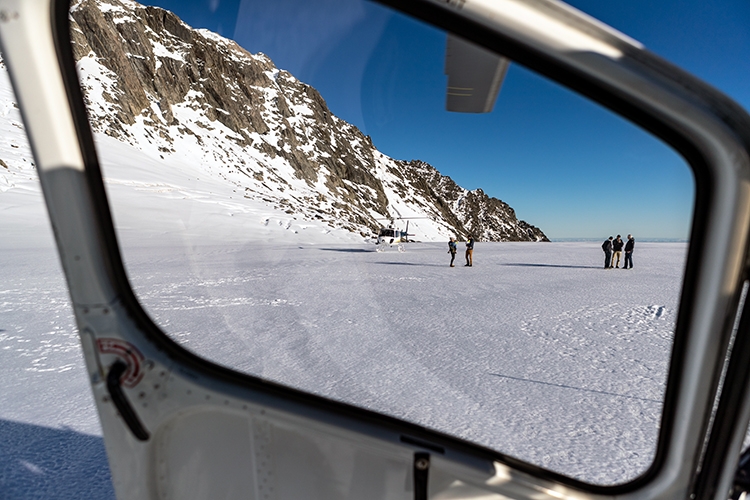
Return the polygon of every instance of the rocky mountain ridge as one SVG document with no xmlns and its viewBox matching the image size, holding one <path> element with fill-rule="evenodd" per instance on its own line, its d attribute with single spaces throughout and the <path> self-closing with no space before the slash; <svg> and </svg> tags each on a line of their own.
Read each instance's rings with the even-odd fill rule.
<svg viewBox="0 0 750 500">
<path fill-rule="evenodd" d="M 417 239 L 441 239 L 453 234 L 462 237 L 471 233 L 483 241 L 548 241 L 541 230 L 519 219 L 507 204 L 479 190 L 466 190 L 425 162 L 393 160 L 377 150 L 370 139 L 355 127 L 332 114 L 319 92 L 280 69 L 265 55 L 250 53 L 233 42 L 206 30 L 193 30 L 168 11 L 126 0 L 81 0 L 71 8 L 71 32 L 75 58 L 94 130 L 159 156 L 188 152 L 210 175 L 220 177 L 236 186 L 247 198 L 258 199 L 294 215 L 369 236 L 387 219 L 398 217 L 424 217 Z"/>
</svg>

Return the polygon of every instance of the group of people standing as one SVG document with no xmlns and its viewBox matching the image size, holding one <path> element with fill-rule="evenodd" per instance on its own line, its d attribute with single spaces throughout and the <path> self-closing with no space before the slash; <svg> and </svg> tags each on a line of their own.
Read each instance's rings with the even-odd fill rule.
<svg viewBox="0 0 750 500">
<path fill-rule="evenodd" d="M 620 261 L 622 256 L 623 248 L 625 253 L 623 269 L 633 268 L 632 254 L 634 249 L 635 241 L 632 235 L 628 234 L 628 239 L 627 243 L 623 242 L 619 233 L 615 239 L 611 236 L 602 244 L 602 248 L 605 254 L 605 259 L 604 268 L 606 269 L 619 268 Z"/>
<path fill-rule="evenodd" d="M 466 262 L 465 267 L 472 267 L 473 263 L 473 252 L 475 240 L 473 235 L 469 235 L 466 242 L 466 249 L 465 254 Z M 457 243 L 455 237 L 451 237 L 448 243 L 449 247 L 449 252 L 451 255 L 450 267 L 455 267 L 454 262 L 456 256 L 457 250 Z"/>
<path fill-rule="evenodd" d="M 624 242 L 618 233 L 617 238 L 610 237 L 601 245 L 605 255 L 604 269 L 619 268 L 622 257 L 623 249 L 625 254 L 624 257 L 623 269 L 633 268 L 633 263 L 632 256 L 635 244 L 635 240 L 631 234 L 627 234 L 627 242 Z M 465 267 L 472 267 L 473 263 L 473 252 L 475 240 L 473 236 L 469 235 L 466 242 L 466 249 L 465 254 L 466 262 Z M 458 249 L 457 241 L 455 237 L 450 237 L 448 244 L 449 248 L 448 251 L 451 255 L 450 267 L 455 267 L 454 263 Z"/>
</svg>

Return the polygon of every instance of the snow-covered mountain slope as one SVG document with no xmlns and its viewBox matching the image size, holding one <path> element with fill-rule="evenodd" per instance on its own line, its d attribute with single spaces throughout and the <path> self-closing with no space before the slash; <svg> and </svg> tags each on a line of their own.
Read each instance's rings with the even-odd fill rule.
<svg viewBox="0 0 750 500">
<path fill-rule="evenodd" d="M 131 147 L 157 178 L 163 173 L 175 180 L 184 178 L 201 181 L 191 187 L 203 193 L 217 190 L 198 185 L 217 181 L 234 194 L 232 203 L 242 212 L 264 211 L 287 216 L 292 221 L 348 231 L 354 235 L 369 236 L 390 217 L 419 217 L 410 228 L 422 241 L 442 240 L 453 234 L 462 237 L 472 233 L 482 241 L 547 241 L 541 230 L 517 218 L 511 207 L 479 190 L 467 191 L 423 161 L 397 161 L 379 152 L 368 137 L 331 113 L 319 92 L 280 69 L 264 54 L 251 54 L 233 42 L 206 30 L 193 30 L 168 11 L 125 0 L 82 0 L 71 9 L 73 47 L 93 129 Z M 118 174 L 107 168 L 107 156 L 112 157 L 112 141 L 99 140 L 106 176 L 127 184 L 128 171 L 124 167 Z"/>
<path fill-rule="evenodd" d="M 251 241 L 283 243 L 361 243 L 361 236 L 341 228 L 333 228 L 321 221 L 306 221 L 274 208 L 262 199 L 247 199 L 236 186 L 220 176 L 209 174 L 201 163 L 192 161 L 188 152 L 174 153 L 163 158 L 103 134 L 96 134 L 97 144 L 105 175 L 105 181 L 118 231 L 124 245 L 136 245 Z M 53 238 L 31 152 L 5 66 L 0 60 L 0 248 L 52 248 Z"/>
<path fill-rule="evenodd" d="M 52 234 L 44 206 L 39 182 L 31 152 L 22 122 L 20 111 L 17 106 L 5 66 L 0 60 L 0 247 L 27 247 L 52 246 Z"/>
</svg>

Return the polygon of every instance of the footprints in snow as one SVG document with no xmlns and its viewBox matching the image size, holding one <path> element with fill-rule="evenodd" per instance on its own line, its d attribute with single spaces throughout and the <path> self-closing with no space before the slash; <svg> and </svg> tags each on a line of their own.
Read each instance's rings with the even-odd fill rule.
<svg viewBox="0 0 750 500">
<path fill-rule="evenodd" d="M 293 221 L 295 219 L 290 219 L 285 221 L 280 219 L 276 221 L 279 226 L 286 230 L 292 230 L 293 234 L 298 234 L 300 230 L 304 230 L 309 227 L 306 225 L 302 225 L 298 224 L 296 229 L 292 229 Z M 271 218 L 267 217 L 262 219 L 261 224 L 267 228 L 271 222 Z M 322 228 L 321 231 L 324 234 L 329 234 L 331 231 L 327 228 Z"/>
<path fill-rule="evenodd" d="M 644 334 L 655 335 L 661 338 L 671 338 L 674 324 L 673 310 L 663 305 L 647 305 L 628 308 L 620 304 L 610 304 L 596 307 L 586 307 L 571 311 L 567 311 L 552 317 L 543 317 L 537 314 L 521 322 L 520 329 L 533 337 L 544 338 L 553 338 L 563 336 L 577 335 L 573 332 L 588 332 L 600 335 L 606 334 L 614 335 L 623 339 L 637 335 Z"/>
</svg>

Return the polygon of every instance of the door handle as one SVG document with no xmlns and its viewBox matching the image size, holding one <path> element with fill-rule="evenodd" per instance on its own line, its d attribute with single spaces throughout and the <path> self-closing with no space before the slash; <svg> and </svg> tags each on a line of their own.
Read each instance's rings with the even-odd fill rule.
<svg viewBox="0 0 750 500">
<path fill-rule="evenodd" d="M 150 434 L 143 425 L 132 407 L 123 391 L 120 383 L 120 379 L 127 369 L 127 364 L 119 359 L 110 367 L 107 377 L 106 384 L 111 398 L 120 415 L 134 436 L 141 441 L 146 441 L 150 438 Z"/>
</svg>

